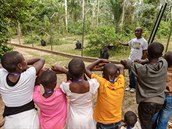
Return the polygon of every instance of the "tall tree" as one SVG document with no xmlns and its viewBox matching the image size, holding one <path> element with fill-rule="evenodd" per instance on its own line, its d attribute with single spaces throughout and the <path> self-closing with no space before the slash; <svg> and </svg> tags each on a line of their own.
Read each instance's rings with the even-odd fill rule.
<svg viewBox="0 0 172 129">
<path fill-rule="evenodd" d="M 66 28 L 66 32 L 68 32 L 68 7 L 67 0 L 64 0 L 65 10 L 65 20 Z"/>
<path fill-rule="evenodd" d="M 123 0 L 110 0 L 110 9 L 112 13 L 113 22 L 115 26 L 116 32 L 120 31 L 119 30 L 119 24 L 121 16 L 122 12 L 121 14 L 122 10 L 122 4 Z"/>
</svg>

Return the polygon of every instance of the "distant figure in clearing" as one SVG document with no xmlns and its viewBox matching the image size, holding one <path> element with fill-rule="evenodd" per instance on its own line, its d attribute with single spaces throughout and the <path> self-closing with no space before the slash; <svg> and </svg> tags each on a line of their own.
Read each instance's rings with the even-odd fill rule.
<svg viewBox="0 0 172 129">
<path fill-rule="evenodd" d="M 42 46 L 46 46 L 46 44 L 45 40 L 41 39 L 41 44 Z"/>
<path fill-rule="evenodd" d="M 107 51 L 109 51 L 108 47 L 103 47 L 105 48 L 101 49 L 100 54 L 100 58 L 105 59 L 109 59 L 109 52 Z"/>
<path fill-rule="evenodd" d="M 80 41 L 78 39 L 75 45 L 76 45 L 76 48 L 74 49 L 82 49 L 82 46 Z"/>
</svg>

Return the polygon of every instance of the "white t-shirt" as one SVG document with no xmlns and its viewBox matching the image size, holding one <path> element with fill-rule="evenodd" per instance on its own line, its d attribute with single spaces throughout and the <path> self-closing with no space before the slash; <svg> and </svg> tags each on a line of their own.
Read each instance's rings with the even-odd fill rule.
<svg viewBox="0 0 172 129">
<path fill-rule="evenodd" d="M 130 54 L 128 59 L 132 61 L 136 60 L 137 59 L 141 59 L 142 58 L 143 50 L 147 50 L 148 46 L 148 44 L 146 40 L 142 37 L 142 38 L 139 39 L 135 38 L 129 41 L 128 44 L 131 48 Z"/>
<path fill-rule="evenodd" d="M 0 69 L 0 93 L 2 97 L 2 99 L 4 103 L 7 107 L 16 107 L 24 105 L 28 103 L 32 100 L 34 86 L 35 84 L 36 75 L 36 71 L 34 67 L 31 67 L 26 70 L 26 71 L 21 73 L 20 78 L 16 85 L 12 86 L 9 86 L 7 83 L 6 78 L 8 74 L 8 73 L 4 68 Z"/>
</svg>

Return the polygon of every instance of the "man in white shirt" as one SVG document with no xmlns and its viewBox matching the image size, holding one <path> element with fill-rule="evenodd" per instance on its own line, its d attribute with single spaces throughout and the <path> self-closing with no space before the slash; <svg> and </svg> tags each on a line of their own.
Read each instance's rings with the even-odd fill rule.
<svg viewBox="0 0 172 129">
<path fill-rule="evenodd" d="M 130 54 L 128 58 L 129 60 L 133 61 L 137 60 L 144 59 L 146 58 L 148 45 L 147 41 L 142 37 L 143 29 L 141 27 L 137 27 L 135 30 L 135 34 L 136 38 L 131 39 L 128 43 L 119 43 L 122 45 L 126 46 L 130 46 L 131 48 Z M 135 89 L 137 85 L 137 81 L 135 76 L 131 71 L 129 68 L 129 75 L 130 83 L 128 87 L 127 86 L 126 91 L 135 92 Z"/>
</svg>

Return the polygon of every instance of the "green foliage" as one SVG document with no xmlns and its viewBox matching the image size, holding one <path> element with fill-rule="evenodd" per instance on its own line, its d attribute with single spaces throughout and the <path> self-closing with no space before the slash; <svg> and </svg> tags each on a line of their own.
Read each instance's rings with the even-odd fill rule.
<svg viewBox="0 0 172 129">
<path fill-rule="evenodd" d="M 121 14 L 122 10 L 122 1 L 120 0 L 110 0 L 110 9 L 112 13 L 114 18 L 112 19 L 114 20 L 113 23 L 116 27 L 116 32 L 118 32 L 119 28 L 119 23 L 121 16 L 122 12 Z"/>
<path fill-rule="evenodd" d="M 155 6 L 152 4 L 144 4 L 142 7 L 141 5 L 140 12 L 138 19 L 140 23 L 140 25 L 145 27 L 150 30 L 153 28 L 153 25 L 156 19 L 156 14 L 158 14 L 158 10 L 157 10 L 156 6 Z"/>
<path fill-rule="evenodd" d="M 157 32 L 157 36 L 160 38 L 165 36 L 169 36 L 168 35 L 170 31 L 170 22 L 161 21 L 161 23 L 159 27 Z"/>
<path fill-rule="evenodd" d="M 83 22 L 79 21 L 77 22 L 69 22 L 69 26 L 68 31 L 69 33 L 78 34 L 82 34 L 82 28 L 83 30 L 82 23 Z"/>
<path fill-rule="evenodd" d="M 109 26 L 103 26 L 98 28 L 96 28 L 98 29 L 94 31 L 96 32 L 91 32 L 88 37 L 88 44 L 87 48 L 92 49 L 100 49 L 105 46 L 109 45 L 115 41 L 115 32 L 114 28 L 113 28 Z"/>
<path fill-rule="evenodd" d="M 0 46 L 0 60 L 3 55 L 4 54 L 8 51 L 11 51 L 13 49 L 9 47 L 4 44 L 1 43 Z"/>
<path fill-rule="evenodd" d="M 35 44 L 36 42 L 36 44 L 39 43 L 40 43 L 41 39 L 41 37 L 35 34 L 31 37 L 30 35 L 24 37 L 24 43 L 29 44 L 30 44 L 34 43 Z"/>
</svg>

